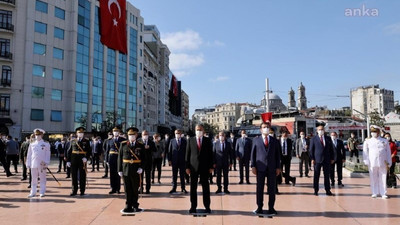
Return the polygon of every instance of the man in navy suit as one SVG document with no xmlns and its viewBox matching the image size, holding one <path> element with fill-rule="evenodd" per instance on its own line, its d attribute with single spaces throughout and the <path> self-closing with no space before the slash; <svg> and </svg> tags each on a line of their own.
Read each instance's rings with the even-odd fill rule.
<svg viewBox="0 0 400 225">
<path fill-rule="evenodd" d="M 318 135 L 314 136 L 310 141 L 310 155 L 311 161 L 314 166 L 314 177 L 313 181 L 314 191 L 314 195 L 318 196 L 319 186 L 319 182 L 321 167 L 323 168 L 324 178 L 324 185 L 326 194 L 330 196 L 333 195 L 330 189 L 329 177 L 330 169 L 331 165 L 334 161 L 333 145 L 332 140 L 328 136 L 324 135 L 324 126 L 321 125 L 317 127 L 317 131 Z"/>
<path fill-rule="evenodd" d="M 210 204 L 210 187 L 208 178 L 211 173 L 213 173 L 213 154 L 212 150 L 213 146 L 210 138 L 203 136 L 204 130 L 203 125 L 197 125 L 195 129 L 196 129 L 196 137 L 191 137 L 188 141 L 186 151 L 186 172 L 190 177 L 190 195 L 191 207 L 188 213 L 196 213 L 197 203 L 197 188 L 199 176 L 203 191 L 203 204 L 204 204 L 206 213 L 211 213 Z"/>
<path fill-rule="evenodd" d="M 285 184 L 289 184 L 290 181 L 294 187 L 296 183 L 296 178 L 290 176 L 290 169 L 292 157 L 293 145 L 292 141 L 288 136 L 288 130 L 284 129 L 285 130 L 281 130 L 281 135 L 280 142 L 282 151 L 281 162 L 281 168 L 282 172 L 284 168 L 285 172 L 284 174 L 285 180 Z"/>
<path fill-rule="evenodd" d="M 186 141 L 185 139 L 181 137 L 182 131 L 178 129 L 176 130 L 175 131 L 175 138 L 170 140 L 170 142 L 168 150 L 168 160 L 170 167 L 172 164 L 173 180 L 173 187 L 171 191 L 168 193 L 172 193 L 176 192 L 177 184 L 177 179 L 178 171 L 179 169 L 181 188 L 183 193 L 187 193 L 187 192 L 185 188 L 185 163 Z"/>
<path fill-rule="evenodd" d="M 345 151 L 344 144 L 342 140 L 337 139 L 337 133 L 335 132 L 331 132 L 331 138 L 333 143 L 334 157 L 334 164 L 332 164 L 330 172 L 331 186 L 334 186 L 335 181 L 334 178 L 335 165 L 336 165 L 337 175 L 338 185 L 339 187 L 343 187 L 342 180 L 342 174 L 343 164 L 345 161 Z"/>
<path fill-rule="evenodd" d="M 244 177 L 243 173 L 243 169 L 245 169 L 245 173 L 246 179 L 247 184 L 250 184 L 249 175 L 249 165 L 251 150 L 252 144 L 252 140 L 248 138 L 247 139 L 246 131 L 242 129 L 241 134 L 241 138 L 238 138 L 236 142 L 236 147 L 235 147 L 237 159 L 239 162 L 239 170 L 240 180 L 239 184 L 243 184 L 243 177 Z"/>
<path fill-rule="evenodd" d="M 229 190 L 228 189 L 229 180 L 228 176 L 229 170 L 232 166 L 234 158 L 234 153 L 230 143 L 226 140 L 225 133 L 221 131 L 220 133 L 219 131 L 219 139 L 213 144 L 214 164 L 214 168 L 216 169 L 217 181 L 218 191 L 217 189 L 216 194 L 221 193 L 222 191 L 221 178 L 222 180 L 222 174 L 223 172 L 224 182 L 224 193 L 229 194 L 230 194 Z"/>
<path fill-rule="evenodd" d="M 263 213 L 262 206 L 263 208 L 263 200 L 265 181 L 265 177 L 267 177 L 268 192 L 269 198 L 268 206 L 269 206 L 268 214 L 272 214 L 273 215 L 278 214 L 274 208 L 276 189 L 276 178 L 280 173 L 281 148 L 279 141 L 275 138 L 269 135 L 269 131 L 270 123 L 263 122 L 260 127 L 262 135 L 257 137 L 253 139 L 253 142 L 251 154 L 251 165 L 252 171 L 257 177 L 257 187 L 256 191 L 258 209 L 254 212 L 258 214 Z"/>
<path fill-rule="evenodd" d="M 235 147 L 237 142 L 237 138 L 234 137 L 236 136 L 232 133 L 230 133 L 230 137 L 227 141 L 231 144 L 231 148 L 233 151 L 234 156 L 235 156 L 233 160 L 233 167 L 234 171 L 238 170 L 236 168 L 236 156 Z M 231 171 L 232 169 L 233 168 L 228 169 Z"/>
</svg>

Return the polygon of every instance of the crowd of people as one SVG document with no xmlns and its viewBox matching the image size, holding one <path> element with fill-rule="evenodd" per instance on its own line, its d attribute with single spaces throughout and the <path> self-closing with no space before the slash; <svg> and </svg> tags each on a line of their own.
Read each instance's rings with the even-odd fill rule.
<svg viewBox="0 0 400 225">
<path fill-rule="evenodd" d="M 346 159 L 346 150 L 344 141 L 339 139 L 336 132 L 326 133 L 324 126 L 318 126 L 316 136 L 306 137 L 304 132 L 300 132 L 298 140 L 290 140 L 288 130 L 274 131 L 269 124 L 264 122 L 260 127 L 261 135 L 254 138 L 248 138 L 244 129 L 237 135 L 221 131 L 213 138 L 204 132 L 203 126 L 197 124 L 194 137 L 185 136 L 181 130 L 175 130 L 172 137 L 165 133 L 163 140 L 160 134 L 156 133 L 150 139 L 148 130 L 140 131 L 133 127 L 124 132 L 117 126 L 108 133 L 108 138 L 103 140 L 98 136 L 87 138 L 83 127 L 77 128 L 75 132 L 51 145 L 43 139 L 45 131 L 38 128 L 20 144 L 10 136 L 1 133 L 0 150 L 0 161 L 8 177 L 14 175 L 10 172 L 11 162 L 14 167 L 14 173 L 18 173 L 18 160 L 22 165 L 22 180 L 27 180 L 29 175 L 30 198 L 36 196 L 38 183 L 40 179 L 39 197 L 44 197 L 46 190 L 46 175 L 50 161 L 52 147 L 58 159 L 58 173 L 66 172 L 66 178 L 71 178 L 71 196 L 85 195 L 87 180 L 88 168 L 91 164 L 91 172 L 104 168 L 103 178 L 110 178 L 110 195 L 121 193 L 121 177 L 123 182 L 126 199 L 126 205 L 123 211 L 127 213 L 140 211 L 138 200 L 139 191 L 150 195 L 152 184 L 161 182 L 162 168 L 167 165 L 172 167 L 171 189 L 169 193 L 174 195 L 177 191 L 179 173 L 180 191 L 184 194 L 188 193 L 185 185 L 190 184 L 190 213 L 195 213 L 197 209 L 197 190 L 199 183 L 202 187 L 203 201 L 206 212 L 211 214 L 210 203 L 210 184 L 214 183 L 213 178 L 216 177 L 217 194 L 222 193 L 229 194 L 229 172 L 236 169 L 236 162 L 238 162 L 239 184 L 250 184 L 250 171 L 256 176 L 257 213 L 278 214 L 274 208 L 275 195 L 279 193 L 278 185 L 283 183 L 296 186 L 296 177 L 291 175 L 292 157 L 299 158 L 299 177 L 309 177 L 310 170 L 314 169 L 313 183 L 314 195 L 319 196 L 319 179 L 323 170 L 324 187 L 327 195 L 333 195 L 331 188 L 337 183 L 338 187 L 344 187 L 342 169 Z M 378 126 L 371 126 L 371 139 L 366 139 L 363 146 L 363 163 L 369 167 L 372 196 L 374 199 L 379 195 L 384 199 L 388 198 L 386 187 L 396 187 L 395 164 L 398 159 L 396 145 L 392 140 L 390 134 L 382 132 Z M 353 156 L 358 160 L 357 139 L 354 133 L 347 141 L 347 148 L 350 152 L 350 161 Z M 264 187 L 267 181 L 268 211 L 263 211 Z"/>
</svg>

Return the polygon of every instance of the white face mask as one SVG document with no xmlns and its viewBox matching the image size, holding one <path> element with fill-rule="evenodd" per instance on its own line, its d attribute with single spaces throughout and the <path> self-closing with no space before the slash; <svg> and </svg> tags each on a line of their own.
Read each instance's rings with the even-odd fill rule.
<svg viewBox="0 0 400 225">
<path fill-rule="evenodd" d="M 224 141 L 225 139 L 225 137 L 223 136 L 219 136 L 220 141 Z"/>
<path fill-rule="evenodd" d="M 85 133 L 77 133 L 77 137 L 79 138 L 83 138 L 84 134 Z"/>
<path fill-rule="evenodd" d="M 148 135 L 143 135 L 142 138 L 144 140 L 148 140 Z"/>
<path fill-rule="evenodd" d="M 161 141 L 161 137 L 159 137 L 158 136 L 157 141 Z"/>
<path fill-rule="evenodd" d="M 387 140 L 390 141 L 390 137 L 386 137 Z"/>
<path fill-rule="evenodd" d="M 234 139 L 234 136 L 231 136 L 231 139 Z"/>
<path fill-rule="evenodd" d="M 377 138 L 378 134 L 375 132 L 371 132 L 371 136 L 374 138 Z"/>
<path fill-rule="evenodd" d="M 203 131 L 196 131 L 196 137 L 200 138 L 201 137 L 203 136 Z"/>
<path fill-rule="evenodd" d="M 300 136 L 303 140 L 305 137 L 305 135 L 300 135 Z"/>
<path fill-rule="evenodd" d="M 119 132 L 113 132 L 113 136 L 116 137 L 120 136 L 119 135 Z"/>
<path fill-rule="evenodd" d="M 324 134 L 324 130 L 318 130 L 317 132 L 319 136 L 325 135 Z"/>
<path fill-rule="evenodd" d="M 265 127 L 267 128 L 262 128 L 262 133 L 264 134 L 268 134 L 269 132 L 269 128 Z"/>
<path fill-rule="evenodd" d="M 335 136 L 331 136 L 331 138 L 333 141 L 337 139 L 337 137 Z"/>
<path fill-rule="evenodd" d="M 128 136 L 129 140 L 129 141 L 134 142 L 136 140 L 136 136 L 134 135 L 130 135 Z"/>
<path fill-rule="evenodd" d="M 175 134 L 176 139 L 182 138 L 181 137 L 181 135 L 179 134 Z"/>
<path fill-rule="evenodd" d="M 35 135 L 35 139 L 38 141 L 40 141 L 42 138 L 42 136 L 40 135 Z"/>
<path fill-rule="evenodd" d="M 354 138 L 356 136 L 352 135 L 351 134 L 351 138 Z"/>
<path fill-rule="evenodd" d="M 240 135 L 243 137 L 241 138 L 246 138 L 247 135 L 245 134 Z"/>
</svg>

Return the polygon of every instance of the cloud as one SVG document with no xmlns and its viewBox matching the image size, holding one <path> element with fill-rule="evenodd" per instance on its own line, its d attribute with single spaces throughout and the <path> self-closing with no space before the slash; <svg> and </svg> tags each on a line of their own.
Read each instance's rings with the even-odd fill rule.
<svg viewBox="0 0 400 225">
<path fill-rule="evenodd" d="M 185 30 L 187 31 L 182 31 L 171 33 L 166 33 L 162 35 L 162 42 L 167 45 L 170 51 L 173 52 L 179 52 L 186 51 L 195 50 L 199 49 L 203 42 L 202 38 L 201 38 L 199 33 L 192 30 Z"/>
<path fill-rule="evenodd" d="M 390 34 L 400 34 L 400 22 L 398 23 L 389 25 L 385 27 L 384 28 L 385 33 Z"/>
<path fill-rule="evenodd" d="M 220 82 L 224 81 L 229 80 L 229 77 L 227 76 L 217 76 L 219 77 L 209 79 L 209 81 L 214 82 Z"/>
<path fill-rule="evenodd" d="M 190 70 L 195 67 L 201 66 L 204 62 L 204 57 L 202 53 L 193 54 L 183 53 L 171 53 L 170 58 L 170 68 L 173 72 L 175 74 L 179 74 L 176 72 L 178 72 L 185 75 L 189 74 L 189 70 Z"/>
<path fill-rule="evenodd" d="M 225 47 L 226 45 L 225 43 L 217 40 L 216 40 L 212 42 L 208 42 L 205 44 L 209 47 Z"/>
</svg>

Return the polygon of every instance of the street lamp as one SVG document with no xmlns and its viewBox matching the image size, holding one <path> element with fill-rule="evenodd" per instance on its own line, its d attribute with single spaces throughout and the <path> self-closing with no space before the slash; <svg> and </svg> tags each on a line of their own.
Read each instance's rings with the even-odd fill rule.
<svg viewBox="0 0 400 225">
<path fill-rule="evenodd" d="M 370 119 L 368 115 L 366 115 L 355 109 L 351 109 L 354 111 L 358 113 L 364 117 L 367 123 L 367 136 L 369 139 L 370 135 Z M 363 137 L 362 136 L 363 140 L 363 142 L 365 138 Z M 361 135 L 364 136 L 364 134 Z"/>
</svg>

